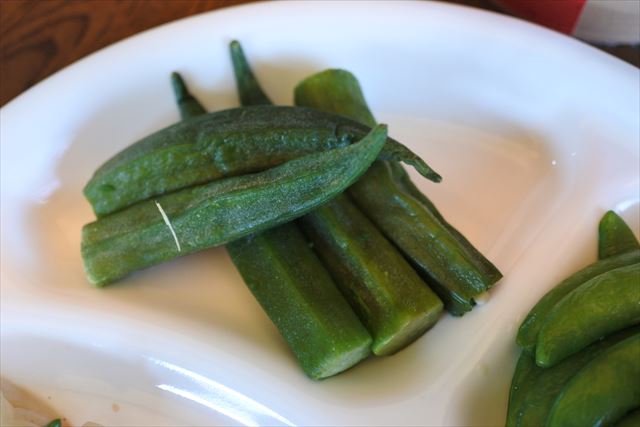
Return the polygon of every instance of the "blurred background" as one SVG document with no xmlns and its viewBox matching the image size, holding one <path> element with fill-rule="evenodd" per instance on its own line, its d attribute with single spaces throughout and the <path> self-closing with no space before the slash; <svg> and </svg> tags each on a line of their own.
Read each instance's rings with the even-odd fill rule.
<svg viewBox="0 0 640 427">
<path fill-rule="evenodd" d="M 27 89 L 60 69 L 97 50 L 141 31 L 184 17 L 221 8 L 250 3 L 257 0 L 0 0 L 0 107 Z M 640 65 L 640 0 L 443 0 L 444 2 L 463 5 L 521 17 L 562 32 L 576 36 L 636 66 Z"/>
</svg>

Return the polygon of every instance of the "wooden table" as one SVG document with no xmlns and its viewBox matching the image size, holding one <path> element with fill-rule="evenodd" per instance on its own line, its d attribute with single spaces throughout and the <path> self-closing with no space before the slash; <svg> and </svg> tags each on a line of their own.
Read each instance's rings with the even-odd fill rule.
<svg viewBox="0 0 640 427">
<path fill-rule="evenodd" d="M 187 16 L 216 9 L 251 2 L 256 0 L 58 0 L 0 0 L 0 107 L 41 80 L 84 56 L 124 38 L 155 26 Z M 608 50 L 613 54 L 637 65 L 640 61 L 637 47 L 621 47 Z M 444 0 L 454 3 L 495 11 L 500 10 L 488 0 Z"/>
</svg>

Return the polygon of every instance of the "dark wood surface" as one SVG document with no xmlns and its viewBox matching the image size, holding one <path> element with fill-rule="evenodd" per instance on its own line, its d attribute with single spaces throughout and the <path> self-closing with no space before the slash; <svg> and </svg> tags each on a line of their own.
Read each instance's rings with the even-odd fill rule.
<svg viewBox="0 0 640 427">
<path fill-rule="evenodd" d="M 249 3 L 256 0 L 0 0 L 0 107 L 44 78 L 85 56 L 97 50 L 136 33 L 180 18 L 203 12 L 239 4 Z M 610 50 L 613 54 L 638 65 L 638 48 L 623 47 Z M 447 0 L 451 2 L 496 11 L 500 10 L 488 0 Z"/>
</svg>

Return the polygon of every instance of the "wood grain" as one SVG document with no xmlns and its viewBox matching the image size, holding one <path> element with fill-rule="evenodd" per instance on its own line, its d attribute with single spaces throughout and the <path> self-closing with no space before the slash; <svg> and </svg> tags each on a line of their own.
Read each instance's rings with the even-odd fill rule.
<svg viewBox="0 0 640 427">
<path fill-rule="evenodd" d="M 129 36 L 164 23 L 206 11 L 251 2 L 256 0 L 0 0 L 0 107 L 41 80 L 81 58 L 97 50 Z M 636 65 L 640 63 L 640 50 L 636 47 L 606 48 L 611 53 Z M 500 11 L 490 0 L 444 0 L 450 2 L 495 11 Z"/>
<path fill-rule="evenodd" d="M 69 64 L 97 50 L 136 33 L 176 19 L 219 8 L 249 2 L 253 0 L 95 0 L 91 1 L 67 0 L 0 0 L 0 73 L 1 77 L 0 92 L 0 106 L 36 83 Z"/>
</svg>

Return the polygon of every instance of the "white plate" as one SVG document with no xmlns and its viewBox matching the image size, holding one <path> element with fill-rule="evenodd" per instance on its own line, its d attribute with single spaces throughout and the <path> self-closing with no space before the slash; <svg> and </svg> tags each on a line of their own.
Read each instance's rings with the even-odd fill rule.
<svg viewBox="0 0 640 427">
<path fill-rule="evenodd" d="M 617 210 L 638 230 L 640 108 L 638 70 L 584 44 L 539 27 L 499 15 L 437 3 L 342 3 L 278 2 L 232 8 L 179 21 L 135 36 L 86 58 L 34 87 L 1 110 L 2 328 L 2 376 L 18 384 L 75 424 L 89 420 L 108 425 L 298 424 L 333 425 L 500 425 L 504 419 L 508 388 L 517 352 L 513 343 L 516 326 L 532 304 L 559 279 L 595 258 L 597 220 L 609 207 Z M 393 357 L 370 360 L 337 377 L 318 383 L 306 380 L 278 334 L 242 282 L 221 247 L 150 269 L 103 290 L 92 289 L 84 278 L 79 251 L 81 225 L 92 220 L 91 210 L 80 191 L 96 166 L 133 141 L 178 120 L 168 80 L 171 70 L 181 70 L 195 93 L 213 110 L 237 105 L 227 45 L 234 38 L 240 39 L 265 89 L 280 103 L 291 103 L 293 85 L 303 77 L 327 67 L 346 67 L 358 76 L 377 119 L 390 125 L 390 133 L 425 157 L 445 178 L 441 185 L 417 181 L 444 212 L 505 274 L 488 304 L 459 319 L 447 315 L 418 342 Z"/>
</svg>

